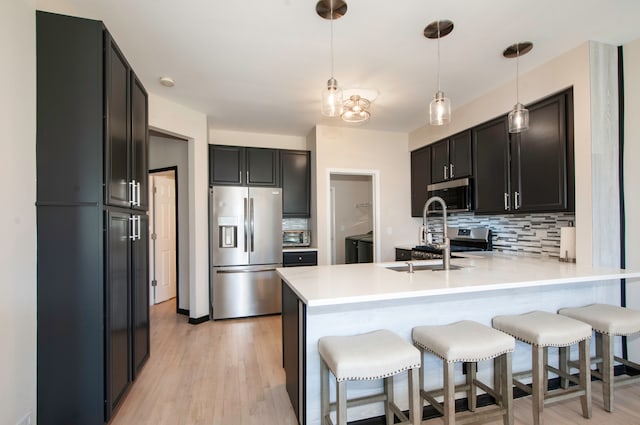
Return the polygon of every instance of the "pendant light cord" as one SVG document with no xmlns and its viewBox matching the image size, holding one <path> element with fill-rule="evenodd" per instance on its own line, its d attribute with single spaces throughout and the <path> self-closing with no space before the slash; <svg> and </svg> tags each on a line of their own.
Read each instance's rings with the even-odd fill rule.
<svg viewBox="0 0 640 425">
<path fill-rule="evenodd" d="M 516 43 L 516 102 L 518 105 L 519 101 L 519 55 L 520 57 L 519 48 L 519 43 Z"/>
<path fill-rule="evenodd" d="M 333 41 L 333 16 L 334 18 L 333 11 L 333 0 L 329 0 L 330 6 L 330 38 L 331 66 L 331 79 L 335 78 L 334 77 L 334 62 Z"/>
<path fill-rule="evenodd" d="M 437 29 L 438 33 L 437 44 L 437 87 L 438 93 L 440 90 L 440 21 L 437 21 Z"/>
</svg>

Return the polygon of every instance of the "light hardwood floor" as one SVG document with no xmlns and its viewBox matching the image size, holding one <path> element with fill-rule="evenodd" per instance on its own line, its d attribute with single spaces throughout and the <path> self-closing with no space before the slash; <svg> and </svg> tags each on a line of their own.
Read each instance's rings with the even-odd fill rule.
<svg viewBox="0 0 640 425">
<path fill-rule="evenodd" d="M 151 307 L 151 356 L 110 425 L 214 425 L 223 424 L 246 425 L 293 425 L 297 423 L 284 386 L 285 376 L 282 368 L 281 345 L 281 322 L 279 316 L 211 322 L 189 325 L 185 316 L 175 314 L 175 300 Z M 607 413 L 602 408 L 602 396 L 600 382 L 593 382 L 593 418 L 588 420 L 581 417 L 579 399 L 570 400 L 545 407 L 545 423 L 556 425 L 584 424 L 599 425 L 640 425 L 640 384 L 615 389 L 615 414 Z M 514 400 L 516 425 L 532 424 L 530 397 Z M 438 417 L 423 424 L 441 424 L 442 420 Z M 496 421 L 489 424 L 498 425 L 502 421 Z"/>
</svg>

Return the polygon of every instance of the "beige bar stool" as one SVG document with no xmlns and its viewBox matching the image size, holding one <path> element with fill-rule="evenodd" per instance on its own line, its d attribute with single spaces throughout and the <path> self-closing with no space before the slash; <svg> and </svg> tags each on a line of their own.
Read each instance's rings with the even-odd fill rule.
<svg viewBox="0 0 640 425">
<path fill-rule="evenodd" d="M 640 370 L 640 365 L 614 355 L 613 344 L 615 336 L 627 336 L 640 332 L 640 312 L 617 306 L 601 304 L 594 304 L 583 307 L 559 309 L 558 313 L 584 322 L 590 325 L 596 334 L 596 357 L 589 361 L 598 365 L 598 371 L 591 371 L 593 375 L 602 380 L 604 404 L 605 411 L 613 412 L 613 387 L 626 385 L 640 381 L 640 375 L 632 377 L 627 376 L 614 379 L 614 361 L 630 367 Z M 561 366 L 570 371 L 568 366 L 575 367 L 575 362 L 570 362 L 570 357 L 565 353 L 561 353 Z M 565 386 L 569 383 L 562 382 Z"/>
<path fill-rule="evenodd" d="M 511 364 L 511 354 L 514 350 L 515 340 L 510 336 L 491 328 L 472 321 L 461 321 L 452 324 L 439 326 L 421 326 L 413 328 L 412 335 L 414 345 L 420 349 L 423 356 L 426 350 L 443 360 L 444 388 L 428 391 L 424 391 L 424 365 L 420 370 L 421 405 L 423 399 L 429 403 L 444 416 L 444 422 L 448 425 L 459 423 L 475 422 L 502 416 L 504 425 L 513 424 Z M 494 382 L 493 389 L 476 379 L 476 365 L 478 361 L 494 359 Z M 495 398 L 497 405 L 476 410 L 476 392 L 477 386 Z M 455 395 L 457 391 L 467 391 L 469 411 L 455 415 Z M 455 386 L 454 365 L 461 362 L 468 363 L 466 384 Z M 443 395 L 442 405 L 434 398 Z"/>
<path fill-rule="evenodd" d="M 513 336 L 517 339 L 531 345 L 532 349 L 532 370 L 520 373 L 513 374 L 513 381 L 516 386 L 533 396 L 532 404 L 534 424 L 539 425 L 544 423 L 543 412 L 543 406 L 551 402 L 581 396 L 582 412 L 585 418 L 591 418 L 591 380 L 589 364 L 589 344 L 591 336 L 591 327 L 583 322 L 552 313 L 540 311 L 534 311 L 520 315 L 508 315 L 494 317 L 492 321 L 493 327 Z M 548 364 L 548 347 L 567 347 L 578 343 L 580 356 L 579 365 L 580 377 L 577 379 Z M 548 390 L 548 375 L 549 371 L 557 374 L 578 384 L 578 386 L 567 389 Z M 532 375 L 532 388 L 519 380 Z"/>
<path fill-rule="evenodd" d="M 419 351 L 408 342 L 392 332 L 385 330 L 379 330 L 368 333 L 350 336 L 330 336 L 319 338 L 318 349 L 321 360 L 321 424 L 331 424 L 330 411 L 336 409 L 337 425 L 347 425 L 347 407 L 355 406 L 377 402 L 384 402 L 387 425 L 394 425 L 394 415 L 401 420 L 400 424 L 417 425 L 421 423 L 421 412 L 419 404 L 418 372 L 421 362 Z M 346 389 L 346 381 L 367 380 L 384 379 L 384 393 L 347 400 Z M 394 401 L 393 376 L 408 370 L 409 408 L 409 418 L 398 408 Z M 329 403 L 329 370 L 334 375 L 336 382 L 336 403 Z"/>
</svg>

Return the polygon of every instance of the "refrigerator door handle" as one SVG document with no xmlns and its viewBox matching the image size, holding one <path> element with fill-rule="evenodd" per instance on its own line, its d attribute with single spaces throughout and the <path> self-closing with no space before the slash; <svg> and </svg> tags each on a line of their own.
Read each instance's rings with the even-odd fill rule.
<svg viewBox="0 0 640 425">
<path fill-rule="evenodd" d="M 255 251 L 254 250 L 254 227 L 255 229 L 254 220 L 254 199 L 250 197 L 249 203 L 250 201 L 250 217 L 251 245 L 251 252 Z"/>
<path fill-rule="evenodd" d="M 248 251 L 247 243 L 248 233 L 248 200 L 245 196 L 244 201 L 244 252 Z"/>
<path fill-rule="evenodd" d="M 248 273 L 256 273 L 267 272 L 276 271 L 276 268 L 270 267 L 269 268 L 251 269 L 246 269 L 224 270 L 217 270 L 216 273 L 221 274 L 227 274 Z"/>
</svg>

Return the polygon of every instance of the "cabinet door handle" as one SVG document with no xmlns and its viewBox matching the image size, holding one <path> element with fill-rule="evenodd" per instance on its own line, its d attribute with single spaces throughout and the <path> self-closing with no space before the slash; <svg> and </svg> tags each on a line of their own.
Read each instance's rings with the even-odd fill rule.
<svg viewBox="0 0 640 425">
<path fill-rule="evenodd" d="M 129 182 L 129 200 L 130 206 L 135 206 L 135 181 L 133 180 Z"/>
<path fill-rule="evenodd" d="M 520 209 L 521 200 L 520 193 L 516 191 L 515 193 L 514 191 L 514 196 L 515 210 Z"/>
<path fill-rule="evenodd" d="M 141 204 L 141 182 L 137 182 L 136 185 L 136 206 L 140 206 Z"/>
<path fill-rule="evenodd" d="M 450 178 L 454 178 L 454 166 L 451 162 L 450 167 Z"/>
<path fill-rule="evenodd" d="M 137 216 L 132 216 L 134 217 L 130 217 L 129 220 L 131 224 L 131 234 L 128 239 L 135 240 L 137 239 L 136 228 L 136 221 L 140 218 Z"/>
<path fill-rule="evenodd" d="M 137 240 L 141 240 L 141 217 L 139 216 L 137 216 Z"/>
<path fill-rule="evenodd" d="M 443 176 L 444 180 L 447 180 L 448 178 L 447 173 L 448 175 L 448 168 L 446 164 L 443 167 Z"/>
<path fill-rule="evenodd" d="M 504 195 L 504 209 L 507 210 L 509 209 L 509 194 L 505 192 Z"/>
<path fill-rule="evenodd" d="M 244 252 L 247 252 L 247 248 L 248 228 L 248 211 L 247 198 L 244 198 Z"/>
</svg>

